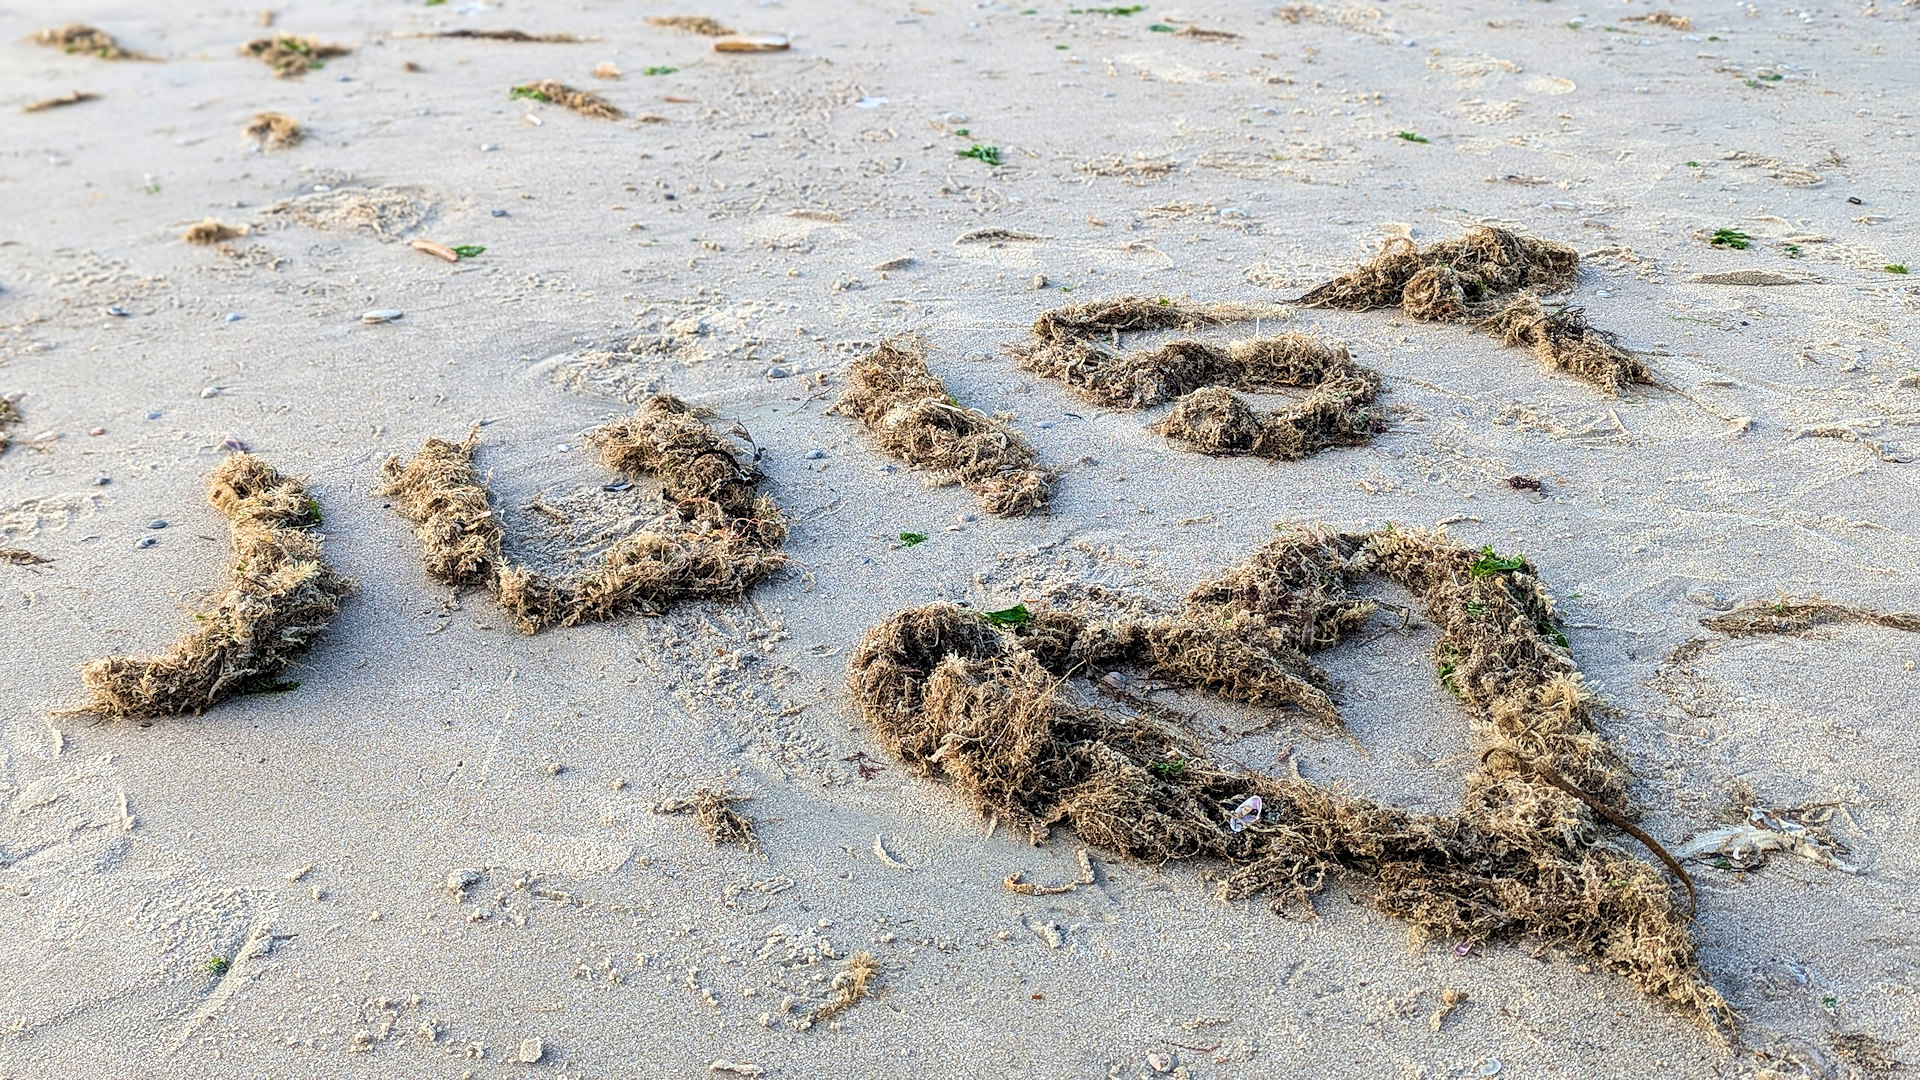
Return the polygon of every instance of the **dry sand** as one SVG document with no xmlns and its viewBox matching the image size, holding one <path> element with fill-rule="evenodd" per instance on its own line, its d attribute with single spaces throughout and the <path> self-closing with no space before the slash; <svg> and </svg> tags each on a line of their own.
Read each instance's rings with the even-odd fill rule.
<svg viewBox="0 0 1920 1080">
<path fill-rule="evenodd" d="M 1920 809 L 1910 779 L 1920 761 L 1920 635 L 1863 623 L 1736 639 L 1698 625 L 1732 602 L 1794 593 L 1885 610 L 1920 610 L 1920 281 L 1884 269 L 1919 262 L 1920 10 L 1908 3 L 1674 4 L 1691 29 L 1635 20 L 1668 4 L 1150 5 L 1131 16 L 941 1 L 678 8 L 610 3 L 292 4 L 264 31 L 253 9 L 28 1 L 0 11 L 0 395 L 24 394 L 0 470 L 0 546 L 52 559 L 0 563 L 0 1076 L 1102 1076 L 1278 1077 L 1874 1075 L 1876 1056 L 1920 1061 Z M 1782 854 L 1748 873 L 1696 862 L 1702 963 L 1746 1024 L 1731 1049 L 1614 975 L 1523 946 L 1408 948 L 1406 932 L 1335 885 L 1309 920 L 1216 901 L 1204 865 L 1135 866 L 1093 853 L 1094 884 L 1030 896 L 1002 884 L 1079 879 L 1071 832 L 1038 849 L 976 820 L 882 752 L 843 689 L 846 655 L 865 627 L 908 605 L 1065 602 L 1097 584 L 1159 611 L 1290 521 L 1434 524 L 1539 564 L 1635 782 L 1642 827 L 1672 847 L 1721 824 L 1727 806 L 1826 807 L 1853 873 Z M 1387 431 L 1295 462 L 1196 456 L 1150 431 L 1167 410 L 1102 410 L 1006 354 L 1046 308 L 1127 293 L 1261 304 L 1291 299 L 1402 235 L 1424 245 L 1484 223 L 1522 227 L 1584 253 L 1573 301 L 1648 363 L 1659 382 L 1610 397 L 1472 329 L 1377 313 L 1295 309 L 1260 328 L 1318 333 L 1382 375 Z M 380 463 L 478 423 L 511 556 L 556 572 L 583 565 L 654 512 L 647 484 L 613 492 L 584 435 L 665 389 L 748 431 L 791 530 L 791 565 L 745 599 L 521 636 L 486 597 L 429 583 L 406 522 L 382 504 Z M 163 649 L 230 568 L 225 525 L 200 494 L 230 439 L 308 481 L 324 509 L 328 559 L 362 585 L 282 692 L 147 726 L 55 714 L 80 700 L 83 661 Z M 1466 716 L 1433 677 L 1432 627 L 1387 619 L 1325 656 L 1352 734 L 1164 691 L 1153 699 L 1200 715 L 1219 755 L 1426 811 L 1450 811 L 1478 757 Z M 845 365 L 889 335 L 916 332 L 953 397 L 1010 423 L 1058 475 L 1048 515 L 1004 520 L 896 465 L 831 406 Z M 648 810 L 704 786 L 741 794 L 760 850 L 711 846 L 691 819 Z M 353 48 L 299 78 L 279 78 L 240 47 L 279 32 Z M 680 12 L 793 38 L 789 52 L 717 55 L 709 38 L 645 21 Z M 79 19 L 156 63 L 67 55 L 27 37 Z M 627 120 L 590 118 L 507 92 L 545 78 L 604 95 Z M 244 129 L 263 110 L 297 119 L 306 140 L 264 155 Z M 579 36 L 577 44 L 426 36 L 458 28 Z M 206 217 L 250 231 L 210 247 L 178 239 Z M 487 249 L 451 264 L 409 246 L 414 238 Z M 30 114 L 23 107 L 78 90 L 99 98 Z"/>
</svg>

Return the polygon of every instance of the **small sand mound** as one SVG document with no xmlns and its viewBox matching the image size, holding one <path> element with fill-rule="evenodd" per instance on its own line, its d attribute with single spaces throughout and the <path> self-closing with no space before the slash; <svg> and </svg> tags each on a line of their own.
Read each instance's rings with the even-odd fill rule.
<svg viewBox="0 0 1920 1080">
<path fill-rule="evenodd" d="M 256 114 L 245 129 L 246 135 L 258 141 L 264 149 L 283 149 L 298 145 L 305 137 L 305 131 L 295 119 L 277 112 L 268 111 Z"/>
<path fill-rule="evenodd" d="M 683 15 L 659 15 L 647 17 L 646 21 L 651 25 L 682 30 L 708 37 L 721 37 L 730 35 L 736 32 L 714 19 L 705 16 Z"/>
<path fill-rule="evenodd" d="M 229 226 L 212 218 L 207 218 L 190 226 L 182 233 L 181 238 L 184 242 L 202 245 L 210 245 L 247 235 L 248 229 L 247 225 Z"/>
<path fill-rule="evenodd" d="M 286 35 L 255 39 L 242 47 L 241 54 L 259 59 L 273 69 L 276 77 L 287 78 L 296 77 L 324 66 L 324 60 L 350 54 L 353 50 L 348 46 L 322 43 L 312 38 Z"/>
<path fill-rule="evenodd" d="M 207 500 L 230 520 L 235 557 L 232 587 L 207 608 L 194 613 L 195 626 L 167 653 L 149 658 L 100 658 L 87 663 L 81 673 L 91 699 L 74 711 L 114 718 L 144 718 L 199 713 L 233 694 L 291 688 L 277 683 L 278 677 L 326 628 L 355 584 L 323 563 L 320 537 L 310 530 L 320 522 L 319 508 L 304 486 L 251 455 L 243 453 L 230 456 L 211 474 Z"/>
<path fill-rule="evenodd" d="M 629 613 L 655 614 L 681 599 L 736 597 L 786 563 L 778 549 L 787 527 L 776 505 L 756 491 L 759 474 L 681 400 L 663 394 L 647 401 L 634 415 L 597 429 L 591 437 L 609 467 L 628 476 L 655 476 L 671 509 L 646 527 L 613 543 L 591 568 L 559 577 L 510 563 L 501 553 L 502 532 L 471 460 L 477 434 L 458 444 L 432 438 L 411 462 L 388 461 L 384 493 L 416 528 L 429 576 L 452 585 L 484 585 L 529 635 L 552 625 L 568 626 Z"/>
<path fill-rule="evenodd" d="M 1181 615 L 1149 622 L 1059 610 L 1006 629 L 948 602 L 903 611 L 869 630 L 849 664 L 848 684 L 882 745 L 924 775 L 945 778 L 962 804 L 1028 831 L 1037 840 L 1064 822 L 1085 842 L 1152 865 L 1194 856 L 1218 860 L 1224 899 L 1266 894 L 1276 906 L 1307 902 L 1336 873 L 1424 938 L 1482 942 L 1531 936 L 1596 959 L 1724 1035 L 1732 1016 L 1701 970 L 1683 909 L 1655 867 L 1624 854 L 1602 833 L 1602 819 L 1625 823 L 1627 770 L 1595 728 L 1591 700 L 1554 622 L 1550 597 L 1528 562 L 1458 545 L 1441 533 L 1391 529 L 1357 535 L 1295 526 L 1241 565 L 1193 590 Z M 1293 704 L 1338 723 L 1323 676 L 1307 657 L 1364 625 L 1375 607 L 1349 588 L 1369 572 L 1407 587 L 1441 631 L 1435 658 L 1440 681 L 1472 712 L 1485 755 L 1455 815 L 1416 815 L 1296 778 L 1277 777 L 1214 761 L 1197 736 L 1159 713 L 1133 715 L 1070 704 L 1057 693 L 1064 679 L 1126 666 L 1252 704 Z"/>
<path fill-rule="evenodd" d="M 431 213 L 431 205 L 414 189 L 391 187 L 347 187 L 324 192 L 313 192 L 274 204 L 261 212 L 268 220 L 284 224 L 295 224 L 321 231 L 365 233 L 385 242 L 396 242 L 427 220 Z"/>
<path fill-rule="evenodd" d="M 1181 339 L 1155 349 L 1128 353 L 1109 350 L 1094 339 L 1127 331 L 1175 329 L 1246 320 L 1269 310 L 1226 304 L 1202 305 L 1128 297 L 1047 311 L 1033 325 L 1036 342 L 1013 348 L 1026 369 L 1061 381 L 1085 399 L 1110 407 L 1138 409 L 1178 401 L 1171 415 L 1155 427 L 1161 434 L 1212 455 L 1248 454 L 1279 460 L 1295 460 L 1331 447 L 1363 444 L 1385 423 L 1370 407 L 1382 385 L 1378 374 L 1355 363 L 1347 349 L 1298 332 L 1220 345 Z M 1259 392 L 1302 387 L 1308 396 L 1278 410 L 1262 413 L 1232 391 Z"/>
<path fill-rule="evenodd" d="M 882 450 L 916 466 L 933 470 L 940 483 L 959 483 L 975 494 L 990 513 L 1006 516 L 1026 515 L 1047 506 L 1050 475 L 1035 464 L 1035 455 L 1018 433 L 977 409 L 960 406 L 928 367 L 924 342 L 903 336 L 882 342 L 878 349 L 856 360 L 849 371 L 847 388 L 831 411 L 857 419 L 873 434 Z"/>
<path fill-rule="evenodd" d="M 59 49 L 70 54 L 90 54 L 106 60 L 139 59 L 144 60 L 152 58 L 123 48 L 110 34 L 83 24 L 70 24 L 62 27 L 43 29 L 34 33 L 29 39 L 36 44 Z"/>
<path fill-rule="evenodd" d="M 1629 352 L 1617 346 L 1615 336 L 1588 326 L 1579 308 L 1547 312 L 1537 298 L 1573 287 L 1580 257 L 1573 248 L 1497 227 L 1480 226 L 1459 237 L 1420 248 L 1406 238 L 1390 238 L 1373 260 L 1309 291 L 1295 302 L 1303 305 L 1359 310 L 1398 306 L 1416 320 L 1440 322 L 1465 322 L 1502 340 L 1505 345 L 1526 345 L 1552 370 L 1565 372 L 1614 393 L 1625 383 L 1653 383 L 1651 372 Z"/>
<path fill-rule="evenodd" d="M 597 94 L 576 89 L 554 80 L 544 80 L 515 86 L 510 91 L 510 98 L 526 98 L 557 105 L 591 118 L 616 120 L 624 117 L 625 113 L 605 98 Z"/>
<path fill-rule="evenodd" d="M 1920 632 L 1920 613 L 1879 611 L 1835 603 L 1814 598 L 1798 599 L 1784 596 L 1776 601 L 1747 603 L 1723 614 L 1702 619 L 1701 624 L 1709 629 L 1735 637 L 1753 636 L 1763 634 L 1800 634 L 1819 626 L 1849 623 L 1866 623 L 1909 632 Z"/>
<path fill-rule="evenodd" d="M 656 814 L 692 814 L 695 824 L 715 846 L 731 845 L 757 852 L 758 843 L 750 820 L 732 808 L 736 804 L 748 801 L 748 797 L 701 787 L 688 796 L 665 799 L 649 808 Z"/>
</svg>

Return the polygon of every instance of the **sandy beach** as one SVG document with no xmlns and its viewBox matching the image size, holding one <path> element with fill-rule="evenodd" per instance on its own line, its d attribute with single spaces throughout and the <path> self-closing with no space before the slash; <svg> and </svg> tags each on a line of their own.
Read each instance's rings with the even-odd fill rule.
<svg viewBox="0 0 1920 1080">
<path fill-rule="evenodd" d="M 0 396 L 13 403 L 0 487 L 0 1077 L 1486 1077 L 1883 1077 L 1920 1064 L 1919 634 L 1886 613 L 1920 612 L 1920 275 L 1920 8 L 1908 3 L 1201 3 L 1103 7 L 936 0 L 682 7 L 607 2 L 339 0 L 256 7 L 24 1 L 0 9 Z M 1720 1031 L 1597 959 L 1533 934 L 1417 942 L 1362 870 L 1335 873 L 1306 906 L 1223 898 L 1219 858 L 1129 859 L 1059 823 L 1040 845 L 887 749 L 847 683 L 863 635 L 899 611 L 946 600 L 971 611 L 1179 613 L 1190 590 L 1310 523 L 1351 534 L 1433 527 L 1539 585 L 1591 701 L 1636 826 L 1684 862 L 1699 897 L 1688 948 L 1730 1017 Z M 562 580 L 661 514 L 663 478 L 610 469 L 602 429 L 662 393 L 690 404 L 785 523 L 744 589 L 526 633 L 487 589 L 432 578 L 386 463 L 469 435 L 508 562 Z M 1130 673 L 1060 672 L 1061 703 L 1180 719 L 1211 763 L 1428 815 L 1455 815 L 1494 736 L 1448 677 L 1446 627 L 1402 584 L 1366 578 L 1379 613 L 1319 653 L 1336 723 Z M 1201 453 L 1163 428 L 1178 404 L 1103 404 L 1021 359 L 1046 311 L 1129 295 L 1172 306 L 1240 304 L 1234 322 L 1075 337 L 1090 350 L 1299 334 L 1345 350 L 1378 390 L 1346 440 L 1299 456 Z M 193 629 L 237 567 L 228 518 L 207 500 L 208 475 L 245 451 L 300 483 L 294 531 L 355 587 L 292 667 L 194 715 L 113 719 L 88 711 L 87 662 L 160 653 Z M 1491 226 L 1579 253 L 1549 307 L 1572 306 L 1648 374 L 1613 388 L 1571 376 L 1472 322 L 1292 302 L 1402 240 L 1423 249 Z M 839 401 L 856 360 L 911 334 L 952 404 L 1023 440 L 1050 487 L 1046 507 L 1012 517 L 888 452 Z M 1683 885 L 1638 839 L 1569 798 L 1586 857 L 1635 860 L 1684 911 Z M 671 802 L 703 789 L 736 795 L 754 844 L 717 844 Z M 1812 625 L 1733 633 L 1702 622 L 1794 598 L 1826 601 Z M 786 49 L 731 52 L 663 15 L 698 15 Z M 109 33 L 127 58 L 32 40 L 73 22 Z M 1284 413 L 1303 387 L 1245 398 Z M 1708 834 L 1739 826 L 1750 846 L 1718 850 Z M 280 71 L 245 49 L 283 40 Z"/>
</svg>

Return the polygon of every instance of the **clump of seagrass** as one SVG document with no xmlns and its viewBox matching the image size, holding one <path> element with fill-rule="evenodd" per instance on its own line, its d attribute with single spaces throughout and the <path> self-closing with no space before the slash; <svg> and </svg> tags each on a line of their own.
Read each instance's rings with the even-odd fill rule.
<svg viewBox="0 0 1920 1080">
<path fill-rule="evenodd" d="M 332 571 L 323 561 L 321 539 L 311 530 L 321 522 L 318 506 L 303 484 L 282 474 L 254 455 L 239 453 L 226 458 L 209 477 L 208 501 L 230 519 L 235 556 L 232 587 L 194 615 L 195 625 L 168 653 L 144 658 L 103 657 L 85 664 L 81 676 L 91 698 L 75 710 L 111 718 L 144 718 L 199 713 L 233 694 L 291 688 L 276 681 L 297 656 L 307 650 L 338 612 L 342 599 L 355 589 L 353 581 Z"/>
<path fill-rule="evenodd" d="M 1580 258 L 1572 247 L 1498 227 L 1479 226 L 1461 236 L 1420 248 L 1404 237 L 1390 238 L 1373 260 L 1309 291 L 1294 302 L 1308 306 L 1362 310 L 1398 306 L 1413 318 L 1426 321 L 1467 323 L 1500 339 L 1505 346 L 1527 345 L 1544 364 L 1615 393 L 1623 383 L 1652 383 L 1651 373 L 1629 352 L 1617 346 L 1615 336 L 1588 326 L 1580 309 L 1570 308 L 1548 313 L 1538 297 L 1573 287 Z"/>
<path fill-rule="evenodd" d="M 667 28 L 680 29 L 703 36 L 724 37 L 736 32 L 711 17 L 688 15 L 655 15 L 645 19 L 649 24 Z"/>
<path fill-rule="evenodd" d="M 71 24 L 61 27 L 43 29 L 34 33 L 29 40 L 40 45 L 59 49 L 70 54 L 87 54 L 109 60 L 150 60 L 154 58 L 124 48 L 108 33 L 84 24 Z"/>
<path fill-rule="evenodd" d="M 670 798 L 653 805 L 650 809 L 657 814 L 692 814 L 695 824 L 715 846 L 726 845 L 740 846 L 750 851 L 758 851 L 758 843 L 750 820 L 732 808 L 734 804 L 748 801 L 748 797 L 703 787 L 686 796 Z"/>
<path fill-rule="evenodd" d="M 1614 393 L 1626 383 L 1653 383 L 1651 371 L 1633 354 L 1617 345 L 1615 335 L 1589 326 L 1581 309 L 1569 307 L 1548 313 L 1535 296 L 1523 294 L 1496 312 L 1473 323 L 1508 346 L 1525 345 L 1550 369 L 1562 371 Z"/>
<path fill-rule="evenodd" d="M 277 112 L 268 111 L 256 114 L 245 129 L 246 135 L 257 141 L 262 148 L 268 150 L 289 148 L 297 145 L 304 140 L 306 133 L 302 126 L 293 118 Z"/>
<path fill-rule="evenodd" d="M 830 1020 L 845 1012 L 866 997 L 879 971 L 879 965 L 871 952 L 861 951 L 850 957 L 841 971 L 835 974 L 830 984 L 830 998 L 809 1017 L 808 1025 Z"/>
<path fill-rule="evenodd" d="M 625 112 L 600 95 L 576 89 L 554 80 L 543 80 L 515 86 L 510 90 L 510 98 L 518 99 L 523 98 L 554 104 L 591 118 L 618 120 L 624 117 Z"/>
<path fill-rule="evenodd" d="M 1307 901 L 1335 874 L 1364 889 L 1382 912 L 1410 923 L 1421 938 L 1478 941 L 1531 936 L 1594 958 L 1725 1035 L 1732 1015 L 1700 969 L 1685 910 L 1655 867 L 1624 854 L 1602 837 L 1602 818 L 1625 820 L 1628 770 L 1596 730 L 1590 697 L 1553 619 L 1552 603 L 1530 562 L 1460 546 L 1442 533 L 1391 529 L 1355 535 L 1295 526 L 1239 566 L 1195 588 L 1177 617 L 1145 621 L 1055 610 L 1006 629 L 947 602 L 903 611 L 869 630 L 849 664 L 849 686 L 884 746 L 922 774 L 946 779 L 962 803 L 1043 838 L 1054 824 L 1070 824 L 1084 842 L 1148 863 L 1200 856 L 1223 861 L 1223 896 L 1267 895 L 1276 906 Z M 1214 761 L 1195 734 L 1156 714 L 1124 714 L 1072 704 L 1057 693 L 1065 678 L 1130 666 L 1240 702 L 1293 705 L 1337 724 L 1325 677 L 1308 657 L 1365 624 L 1375 607 L 1350 589 L 1364 574 L 1377 574 L 1412 591 L 1440 631 L 1436 659 L 1441 682 L 1472 712 L 1485 755 L 1455 815 L 1416 815 L 1300 779 L 1273 776 Z M 1233 819 L 1256 794 L 1265 805 L 1237 831 Z"/>
<path fill-rule="evenodd" d="M 1735 637 L 1754 636 L 1764 634 L 1800 634 L 1819 626 L 1859 622 L 1910 632 L 1920 632 L 1920 613 L 1904 612 L 1886 612 L 1835 603 L 1815 598 L 1800 599 L 1782 596 L 1779 600 L 1754 602 L 1742 605 L 1726 613 L 1701 620 L 1701 624 L 1709 629 Z"/>
<path fill-rule="evenodd" d="M 12 445 L 10 430 L 23 422 L 24 418 L 15 402 L 6 398 L 0 398 L 0 454 L 5 453 Z"/>
<path fill-rule="evenodd" d="M 876 350 L 856 360 L 848 372 L 848 387 L 830 411 L 858 419 L 875 437 L 881 449 L 914 465 L 933 470 L 944 483 L 959 483 L 975 494 L 989 512 L 1006 516 L 1025 515 L 1046 507 L 1051 479 L 1047 471 L 1036 465 L 1033 451 L 1016 431 L 977 409 L 960 406 L 928 367 L 924 343 L 912 337 L 886 339 Z"/>
<path fill-rule="evenodd" d="M 525 633 L 634 613 L 655 614 L 681 599 L 737 597 L 786 562 L 778 549 L 787 532 L 779 507 L 756 491 L 760 474 L 682 400 L 662 394 L 649 400 L 634 414 L 597 429 L 590 438 L 610 468 L 629 477 L 655 476 L 670 508 L 649 525 L 607 547 L 595 565 L 570 575 L 552 575 L 511 563 L 501 552 L 503 533 L 472 461 L 478 431 L 459 444 L 432 438 L 411 462 L 388 461 L 386 494 L 417 529 L 429 576 L 451 585 L 488 587 Z"/>
<path fill-rule="evenodd" d="M 1177 340 L 1147 351 L 1119 352 L 1098 342 L 1103 335 L 1116 340 L 1120 332 L 1190 328 L 1253 318 L 1263 311 L 1238 305 L 1197 305 L 1168 300 L 1129 297 L 1047 311 L 1033 325 L 1034 342 L 1013 349 L 1027 370 L 1061 381 L 1084 398 L 1105 406 L 1137 409 L 1178 401 L 1173 412 L 1155 428 L 1166 436 L 1212 455 L 1246 454 L 1280 460 L 1296 460 L 1331 447 L 1364 444 L 1384 423 L 1371 408 L 1382 384 L 1378 374 L 1355 363 L 1347 349 L 1298 332 L 1232 342 L 1224 346 L 1196 340 Z M 1279 410 L 1262 413 L 1232 391 L 1258 392 L 1303 387 L 1307 395 Z"/>
<path fill-rule="evenodd" d="M 241 55 L 253 57 L 268 65 L 278 78 L 293 78 L 324 66 L 325 60 L 350 54 L 353 50 L 347 46 L 323 43 L 313 38 L 288 35 L 280 35 L 252 40 L 242 47 Z"/>
</svg>

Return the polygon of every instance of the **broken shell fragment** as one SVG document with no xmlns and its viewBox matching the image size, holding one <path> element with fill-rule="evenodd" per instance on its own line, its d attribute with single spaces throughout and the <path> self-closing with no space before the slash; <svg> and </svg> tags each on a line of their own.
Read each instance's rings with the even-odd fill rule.
<svg viewBox="0 0 1920 1080">
<path fill-rule="evenodd" d="M 403 312 L 397 309 L 375 309 L 364 312 L 361 317 L 363 322 L 371 324 L 385 323 L 399 319 L 403 316 Z"/>
<path fill-rule="evenodd" d="M 451 262 L 458 262 L 460 257 L 453 249 L 433 241 L 425 239 L 414 239 L 410 245 L 413 249 L 437 256 Z"/>
</svg>

